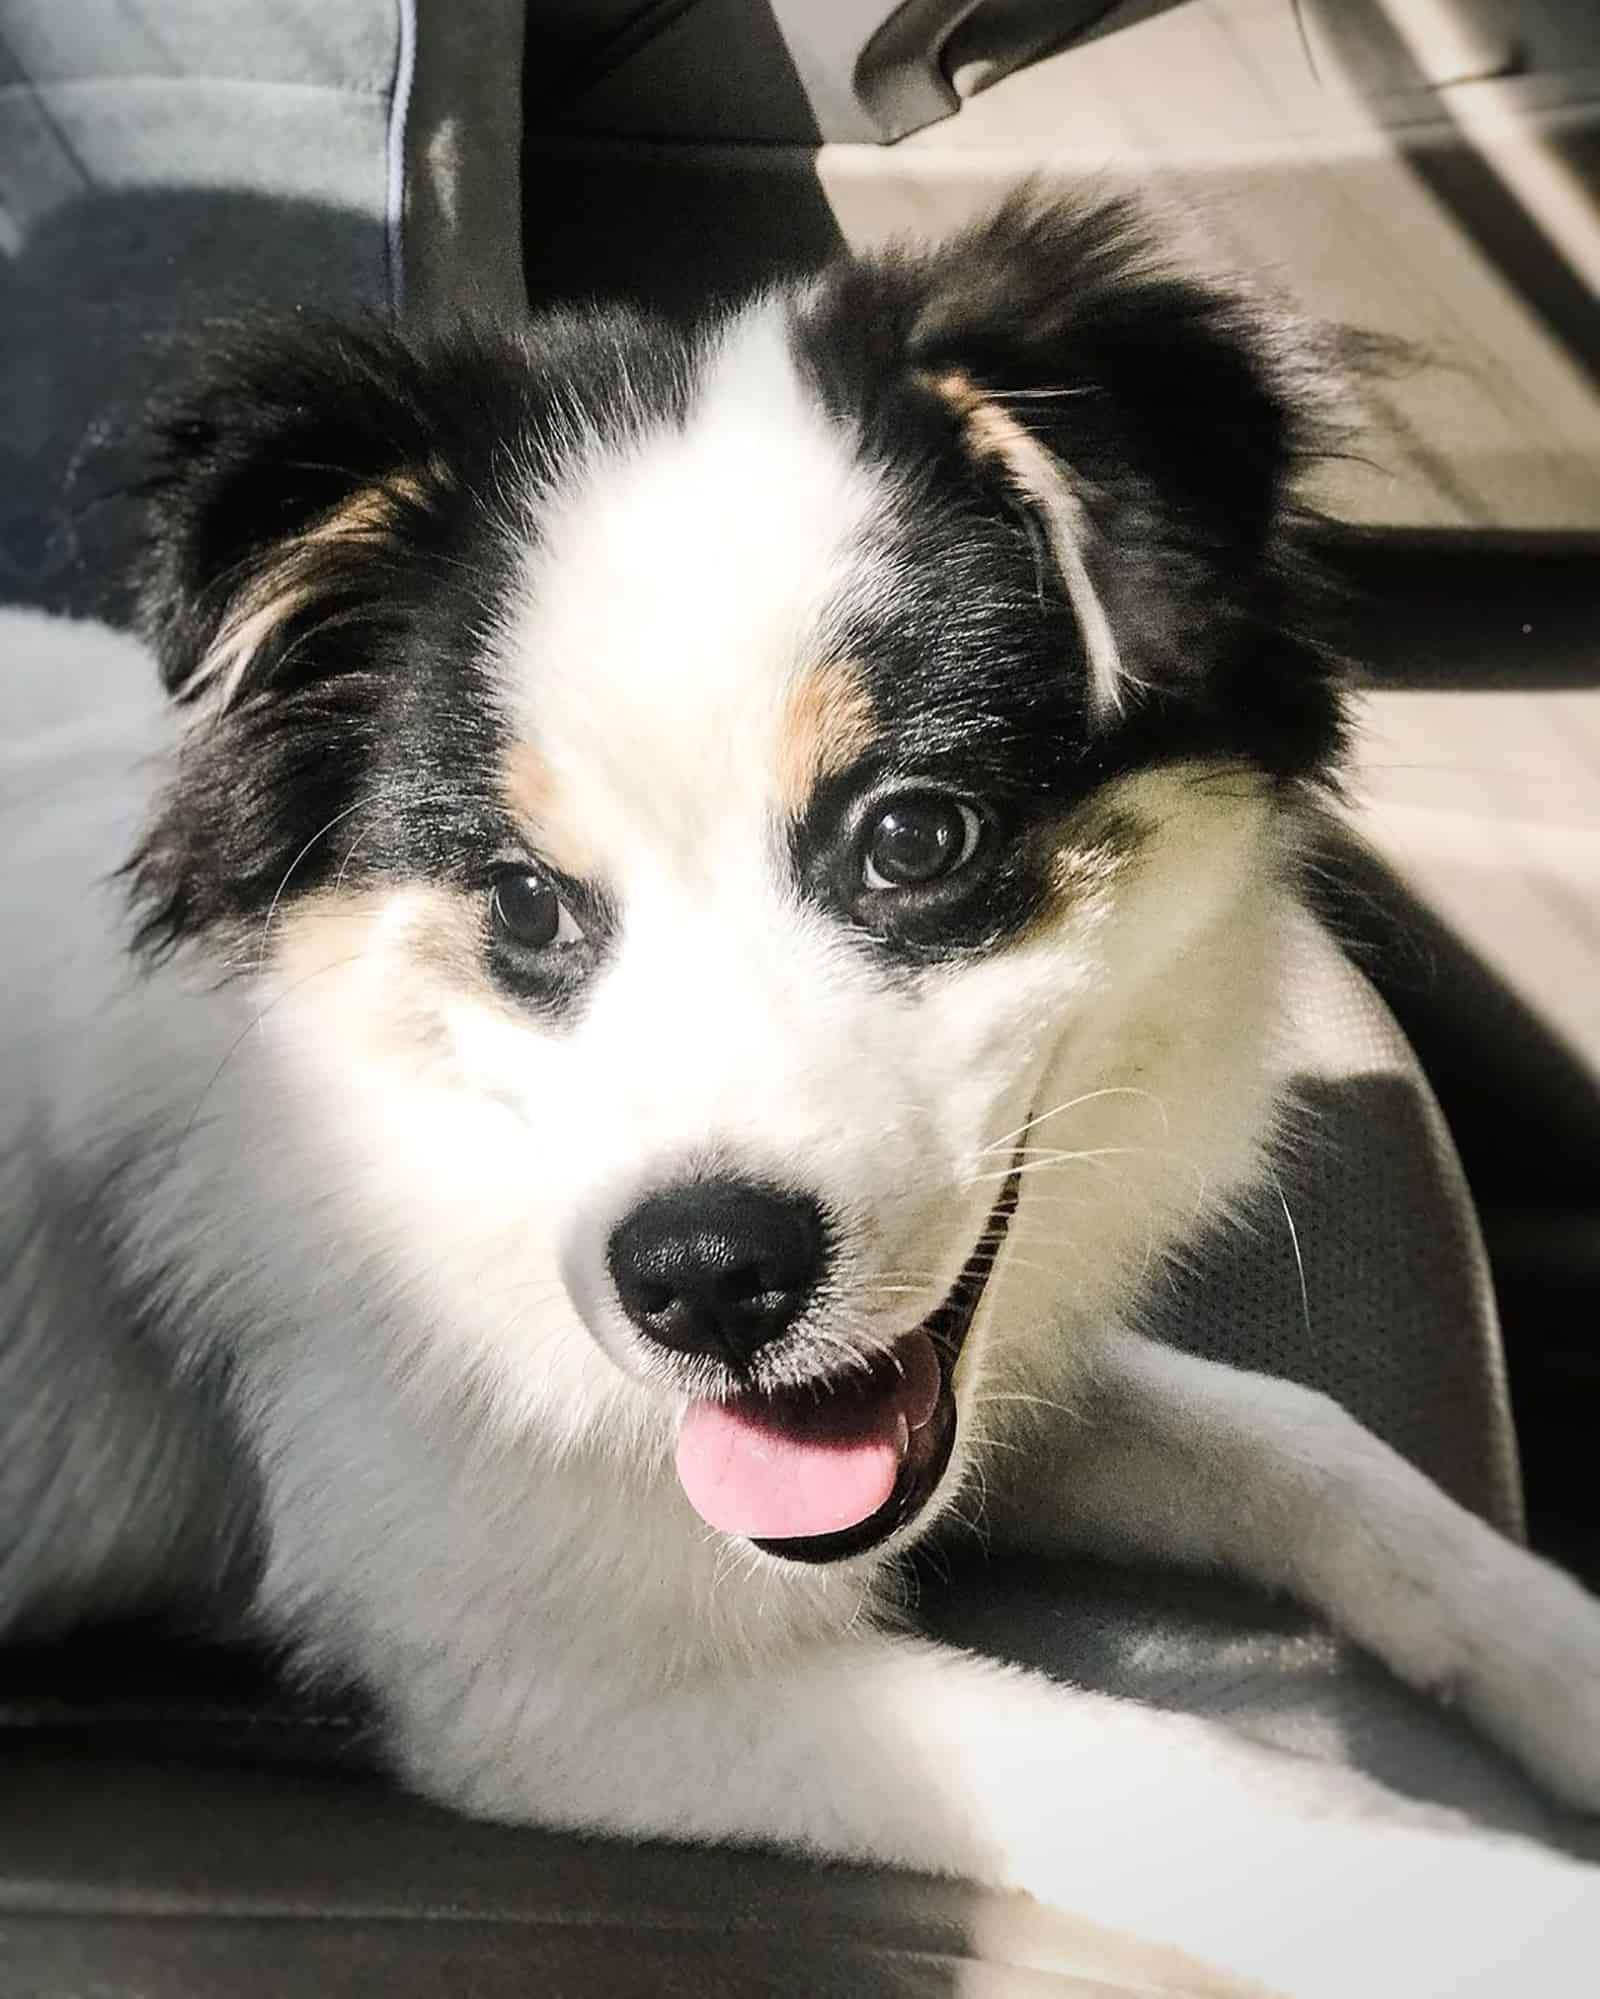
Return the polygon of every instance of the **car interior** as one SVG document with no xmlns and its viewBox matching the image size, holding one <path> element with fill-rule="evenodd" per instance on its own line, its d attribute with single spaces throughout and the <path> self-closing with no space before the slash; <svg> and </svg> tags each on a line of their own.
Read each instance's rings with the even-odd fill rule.
<svg viewBox="0 0 1600 1999">
<path fill-rule="evenodd" d="M 1180 1347 L 1324 1388 L 1476 1511 L 1600 1588 L 1600 664 L 1600 10 L 1556 0 L 0 0 L 0 601 L 127 623 L 137 413 L 224 326 L 258 313 L 367 312 L 419 327 L 610 297 L 685 315 L 847 246 L 945 235 L 1015 185 L 1139 193 L 1197 263 L 1245 272 L 1313 320 L 1359 329 L 1374 362 L 1349 389 L 1349 440 L 1310 494 L 1336 643 L 1359 686 L 1351 775 L 1306 864 L 1329 941 L 1298 966 L 1294 1064 L 1300 1133 L 1254 1211 L 1182 1269 L 1151 1273 L 1147 1324 Z M 358 1691 L 306 1687 L 217 1632 L 108 1626 L 0 1653 L 0 1993 L 196 1999 L 205 1994 L 839 1995 L 1217 1993 L 1138 1941 L 948 1882 L 761 1854 L 632 1846 L 463 1821 L 399 1793 L 379 1771 Z M 1501 1755 L 1298 1609 L 1217 1579 L 1007 1557 L 968 1536 L 918 1565 L 919 1619 L 953 1642 L 1366 1769 L 1396 1788 L 1600 1858 L 1600 1830 L 1547 1806 Z"/>
</svg>

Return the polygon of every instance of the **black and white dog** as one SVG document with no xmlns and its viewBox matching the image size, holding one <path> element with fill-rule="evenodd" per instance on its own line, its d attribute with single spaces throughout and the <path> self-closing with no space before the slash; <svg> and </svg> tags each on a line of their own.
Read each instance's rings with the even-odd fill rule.
<svg viewBox="0 0 1600 1999">
<path fill-rule="evenodd" d="M 850 261 L 683 334 L 621 312 L 547 319 L 522 334 L 412 346 L 385 334 L 317 332 L 240 351 L 165 424 L 143 616 L 177 726 L 131 640 L 18 615 L 6 627 L 5 1183 L 0 1222 L 0 1624 L 15 1631 L 203 1592 L 245 1568 L 258 1627 L 373 1690 L 407 1779 L 478 1814 L 629 1834 L 768 1843 L 1008 1883 L 1299 1995 L 1564 1992 L 1600 1948 L 1600 1875 L 1191 1720 L 1076 1691 L 923 1642 L 894 1628 L 896 1556 L 980 1493 L 996 1533 L 1219 1566 L 1299 1593 L 1415 1683 L 1446 1691 L 1566 1802 L 1600 1809 L 1600 1610 L 1560 1574 L 1498 1538 L 1318 1395 L 1159 1349 L 1120 1329 L 1153 1244 L 1176 1249 L 1250 1183 L 1272 1123 L 1298 827 L 1340 748 L 1340 698 L 1322 654 L 1294 636 L 1289 486 L 1304 447 L 1294 360 L 1240 296 L 1165 273 L 1123 210 L 1067 214 L 1019 201 L 937 253 Z"/>
</svg>

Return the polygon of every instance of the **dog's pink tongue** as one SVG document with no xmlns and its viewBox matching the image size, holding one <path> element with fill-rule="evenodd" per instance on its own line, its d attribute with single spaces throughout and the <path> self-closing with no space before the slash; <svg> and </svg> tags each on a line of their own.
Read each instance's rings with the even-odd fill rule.
<svg viewBox="0 0 1600 1999">
<path fill-rule="evenodd" d="M 865 1387 L 843 1386 L 817 1403 L 753 1398 L 736 1404 L 692 1403 L 685 1417 L 677 1445 L 676 1470 L 689 1502 L 710 1526 L 726 1533 L 769 1541 L 827 1534 L 856 1525 L 881 1509 L 892 1493 L 911 1433 L 925 1426 L 937 1405 L 941 1375 L 930 1339 L 919 1333 L 898 1344 L 899 1371 L 873 1375 Z"/>
</svg>

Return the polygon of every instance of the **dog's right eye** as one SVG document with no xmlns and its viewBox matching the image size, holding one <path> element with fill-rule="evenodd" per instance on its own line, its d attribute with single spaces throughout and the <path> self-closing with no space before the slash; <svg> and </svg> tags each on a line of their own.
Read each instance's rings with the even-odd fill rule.
<svg viewBox="0 0 1600 1999">
<path fill-rule="evenodd" d="M 889 800 L 867 830 L 862 853 L 862 881 L 869 890 L 888 891 L 927 887 L 959 871 L 971 859 L 983 838 L 984 824 L 976 809 L 962 799 L 931 793 L 909 793 Z"/>
<path fill-rule="evenodd" d="M 540 950 L 562 943 L 582 942 L 583 933 L 549 881 L 535 869 L 517 869 L 504 871 L 495 882 L 492 899 L 494 921 L 499 934 L 522 948 Z"/>
</svg>

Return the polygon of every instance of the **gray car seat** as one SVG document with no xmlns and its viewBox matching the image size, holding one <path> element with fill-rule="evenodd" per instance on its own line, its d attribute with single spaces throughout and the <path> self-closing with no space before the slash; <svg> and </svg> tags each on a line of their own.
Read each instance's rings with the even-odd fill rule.
<svg viewBox="0 0 1600 1999">
<path fill-rule="evenodd" d="M 304 1992 L 632 1994 L 1104 1993 L 1208 1988 L 1133 1946 L 960 1887 L 768 1857 L 645 1849 L 468 1825 L 394 1793 L 375 1776 L 360 1700 L 306 1702 L 255 1662 L 136 1634 L 107 1632 L 0 1660 L 0 1992 L 178 1995 Z M 352 306 L 433 317 L 463 300 L 519 308 L 517 141 L 524 18 L 517 1 L 353 0 L 333 10 L 305 0 L 0 0 L 0 451 L 5 452 L 0 597 L 115 616 L 133 519 L 119 498 L 114 429 L 214 318 L 250 307 Z M 1364 979 L 1329 945 L 1302 966 L 1297 1136 L 1257 1209 L 1185 1270 L 1151 1279 L 1150 1328 L 1192 1349 L 1324 1387 L 1506 1533 L 1520 1532 L 1519 1484 L 1490 1287 L 1470 1203 L 1438 1110 L 1400 1034 Z M 1499 1756 L 1298 1611 L 1215 1581 L 1014 1559 L 960 1547 L 921 1579 L 924 1620 L 944 1636 L 1084 1683 L 1213 1714 L 1306 1752 L 1359 1763 L 1406 1790 L 1455 1802 L 1495 1822 L 1578 1843 Z"/>
</svg>

